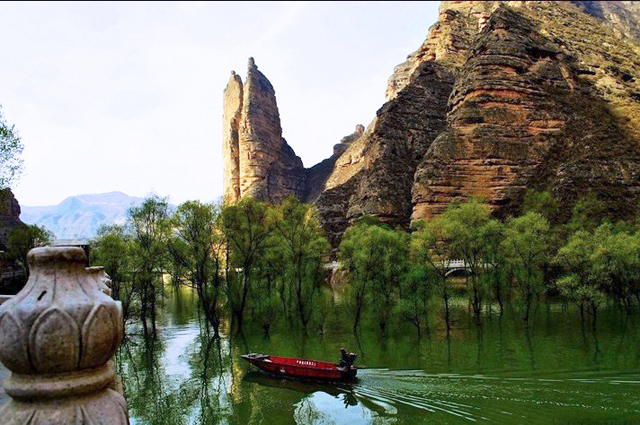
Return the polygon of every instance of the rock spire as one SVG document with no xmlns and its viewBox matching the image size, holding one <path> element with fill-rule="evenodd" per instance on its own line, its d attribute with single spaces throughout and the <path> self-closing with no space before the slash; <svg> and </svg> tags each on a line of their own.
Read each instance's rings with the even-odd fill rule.
<svg viewBox="0 0 640 425">
<path fill-rule="evenodd" d="M 431 27 L 424 43 L 402 63 L 396 67 L 388 82 L 386 100 L 371 123 L 335 144 L 331 157 L 306 170 L 282 137 L 273 87 L 250 59 L 246 85 L 234 74 L 225 92 L 225 198 L 233 202 L 246 194 L 274 202 L 291 192 L 316 205 L 325 230 L 336 248 L 345 229 L 362 214 L 371 214 L 394 226 L 408 227 L 413 220 L 428 219 L 442 212 L 451 201 L 479 197 L 485 199 L 498 217 L 519 212 L 526 189 L 547 190 L 559 199 L 567 215 L 580 195 L 593 191 L 608 207 L 612 216 L 627 217 L 634 213 L 640 199 L 640 8 L 635 2 L 604 2 L 442 1 L 438 22 Z"/>
<path fill-rule="evenodd" d="M 275 93 L 271 83 L 258 69 L 253 58 L 249 58 L 245 84 L 234 71 L 224 92 L 223 143 L 224 171 L 224 202 L 234 203 L 243 197 L 250 196 L 260 200 L 278 202 L 289 194 L 301 195 L 304 170 L 301 162 L 282 136 L 282 131 Z"/>
</svg>

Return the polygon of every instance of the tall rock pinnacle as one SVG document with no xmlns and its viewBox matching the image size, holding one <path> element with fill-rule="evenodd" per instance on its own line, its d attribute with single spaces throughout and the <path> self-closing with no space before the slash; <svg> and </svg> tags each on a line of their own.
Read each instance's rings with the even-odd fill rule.
<svg viewBox="0 0 640 425">
<path fill-rule="evenodd" d="M 249 196 L 259 200 L 277 203 L 289 194 L 300 195 L 304 171 L 302 163 L 283 138 L 275 92 L 270 82 L 258 69 L 253 58 L 249 58 L 246 82 L 243 84 L 241 78 L 234 72 L 224 92 L 223 143 L 224 171 L 224 201 L 233 204 L 243 197 Z"/>
<path fill-rule="evenodd" d="M 243 95 L 243 86 L 242 81 L 239 75 L 232 71 L 230 79 L 224 92 L 223 140 L 224 182 L 224 202 L 231 204 L 236 203 L 240 198 L 240 178 L 239 143 L 239 123 L 241 118 Z"/>
<path fill-rule="evenodd" d="M 407 228 L 413 220 L 429 219 L 441 213 L 452 201 L 478 197 L 488 202 L 494 214 L 502 217 L 518 213 L 527 189 L 548 191 L 559 200 L 566 217 L 579 197 L 592 192 L 605 204 L 611 217 L 627 218 L 635 214 L 640 198 L 640 7 L 638 2 L 614 2 L 442 1 L 439 18 L 418 50 L 397 66 L 388 82 L 385 104 L 379 108 L 372 122 L 341 141 L 327 141 L 330 157 L 306 170 L 283 138 L 273 87 L 250 58 L 246 83 L 233 73 L 225 93 L 225 200 L 232 203 L 247 195 L 276 203 L 289 193 L 314 204 L 333 247 L 337 247 L 345 229 L 361 216 L 369 213 L 392 225 Z"/>
</svg>

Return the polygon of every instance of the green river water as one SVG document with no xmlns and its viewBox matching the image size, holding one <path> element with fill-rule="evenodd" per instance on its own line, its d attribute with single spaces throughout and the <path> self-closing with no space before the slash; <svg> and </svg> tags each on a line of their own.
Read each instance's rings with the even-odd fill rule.
<svg viewBox="0 0 640 425">
<path fill-rule="evenodd" d="M 458 423 L 640 423 L 640 317 L 611 309 L 602 313 L 596 331 L 583 327 L 575 308 L 564 309 L 561 305 L 540 306 L 528 332 L 516 315 L 486 317 L 481 330 L 461 310 L 449 339 L 436 323 L 430 335 L 418 339 L 412 326 L 393 328 L 383 339 L 377 330 L 363 331 L 357 339 L 348 327 L 333 322 L 322 335 L 312 331 L 306 336 L 299 330 L 275 329 L 267 339 L 260 329 L 246 328 L 243 336 L 231 336 L 225 328 L 221 340 L 213 340 L 204 328 L 192 292 L 182 291 L 168 298 L 160 318 L 158 336 L 155 340 L 144 338 L 136 324 L 128 325 L 129 335 L 118 352 L 117 365 L 124 382 L 132 423 L 183 424 L 387 424 Z M 318 384 L 271 378 L 258 372 L 239 357 L 246 352 L 260 352 L 334 361 L 341 346 L 358 353 L 358 381 L 352 384 Z"/>
</svg>

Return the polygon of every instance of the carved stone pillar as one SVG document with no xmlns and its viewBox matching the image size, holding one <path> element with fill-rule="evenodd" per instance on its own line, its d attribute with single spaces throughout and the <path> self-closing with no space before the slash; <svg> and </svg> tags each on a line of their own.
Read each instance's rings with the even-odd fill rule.
<svg viewBox="0 0 640 425">
<path fill-rule="evenodd" d="M 112 282 L 107 274 L 106 274 L 104 266 L 94 266 L 92 267 L 87 267 L 86 270 L 90 277 L 94 279 L 100 291 L 110 296 L 112 295 L 112 291 L 111 286 Z"/>
<path fill-rule="evenodd" d="M 86 255 L 80 247 L 46 247 L 31 250 L 28 255 L 30 277 L 24 289 L 0 307 L 0 360 L 13 374 L 4 382 L 5 390 L 13 399 L 0 410 L 0 422 L 7 424 L 129 424 L 125 398 L 112 389 L 116 378 L 115 369 L 111 358 L 122 340 L 123 328 L 121 305 L 100 290 L 95 277 L 85 269 Z"/>
</svg>

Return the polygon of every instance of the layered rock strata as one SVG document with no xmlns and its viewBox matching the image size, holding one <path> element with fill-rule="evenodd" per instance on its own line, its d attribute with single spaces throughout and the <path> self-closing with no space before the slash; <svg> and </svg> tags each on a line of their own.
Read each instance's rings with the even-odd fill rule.
<svg viewBox="0 0 640 425">
<path fill-rule="evenodd" d="M 341 141 L 333 146 L 333 152 L 332 156 L 328 158 L 308 169 L 305 169 L 304 190 L 303 195 L 301 199 L 306 202 L 313 203 L 317 201 L 320 195 L 325 189 L 325 185 L 328 178 L 334 170 L 335 163 L 342 154 L 356 141 L 362 136 L 365 130 L 364 125 L 358 124 L 355 129 L 354 133 L 342 138 Z"/>
<path fill-rule="evenodd" d="M 454 80 L 453 75 L 436 63 L 423 63 L 413 74 L 410 82 L 379 110 L 376 117 L 359 139 L 352 143 L 346 151 L 338 158 L 317 202 L 323 224 L 333 244 L 337 244 L 341 235 L 353 219 L 364 214 L 375 215 L 392 224 L 407 225 L 411 214 L 411 190 L 416 167 L 434 139 L 445 127 L 446 105 Z"/>
<path fill-rule="evenodd" d="M 628 40 L 618 40 L 613 32 L 574 5 L 509 2 L 510 6 L 495 2 L 488 20 L 480 13 L 459 16 L 470 21 L 479 16 L 477 24 L 469 23 L 480 30 L 469 40 L 465 62 L 457 70 L 456 83 L 448 104 L 447 127 L 437 138 L 417 168 L 413 189 L 413 219 L 429 218 L 439 213 L 453 200 L 474 196 L 483 198 L 490 203 L 499 216 L 516 212 L 527 187 L 552 191 L 568 209 L 580 194 L 593 190 L 609 205 L 613 215 L 625 216 L 631 213 L 638 198 L 640 151 L 635 127 L 638 123 L 637 106 L 630 102 L 631 87 L 613 91 L 619 82 L 610 80 L 611 63 L 624 63 L 621 57 L 633 58 L 629 65 L 638 67 L 638 57 L 633 57 L 634 45 Z M 601 47 L 594 40 L 607 40 L 618 45 L 615 58 L 605 42 Z"/>
<path fill-rule="evenodd" d="M 406 226 L 412 221 L 438 215 L 452 200 L 478 196 L 488 201 L 497 216 L 517 212 L 526 188 L 553 191 L 568 212 L 579 195 L 594 191 L 609 207 L 613 216 L 630 216 L 640 198 L 640 8 L 635 2 L 506 2 L 442 2 L 439 17 L 422 46 L 395 69 L 388 83 L 385 102 L 370 125 L 335 146 L 332 157 L 304 171 L 290 159 L 296 155 L 277 145 L 280 121 L 273 116 L 250 120 L 254 135 L 259 124 L 274 135 L 261 137 L 265 160 L 243 165 L 243 127 L 247 106 L 231 102 L 225 121 L 230 141 L 234 140 L 233 117 L 238 117 L 238 171 L 228 167 L 230 177 L 237 173 L 237 189 L 225 179 L 225 196 L 236 199 L 250 192 L 274 202 L 273 193 L 295 193 L 303 200 L 315 202 L 334 247 L 349 224 L 362 214 L 373 214 L 394 225 Z M 267 168 L 279 170 L 278 190 L 252 190 L 271 186 L 264 184 Z M 256 102 L 261 96 L 247 97 L 248 77 L 242 102 Z M 234 159 L 233 144 L 225 141 L 225 154 Z M 241 86 L 232 75 L 233 91 L 243 91 Z"/>
<path fill-rule="evenodd" d="M 290 193 L 301 197 L 303 189 L 304 168 L 301 161 L 283 138 L 275 92 L 270 82 L 258 69 L 253 58 L 249 58 L 247 75 L 244 86 L 239 76 L 233 72 L 224 94 L 224 125 L 223 142 L 224 172 L 224 200 L 233 203 L 246 195 L 271 202 L 279 202 Z"/>
</svg>

